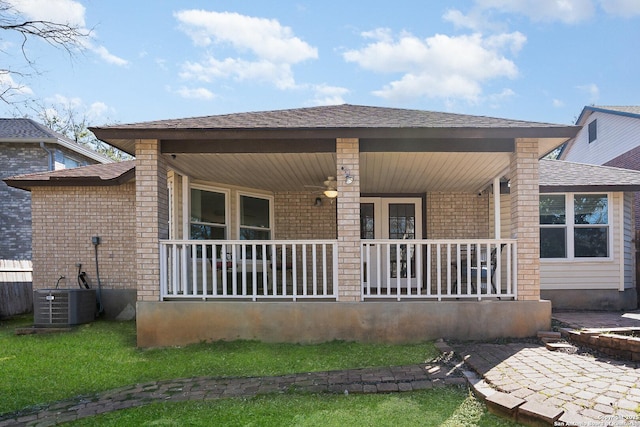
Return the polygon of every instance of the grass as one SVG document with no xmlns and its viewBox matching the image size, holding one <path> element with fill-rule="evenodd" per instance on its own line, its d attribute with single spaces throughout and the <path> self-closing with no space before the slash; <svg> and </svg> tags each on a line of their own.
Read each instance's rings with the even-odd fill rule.
<svg viewBox="0 0 640 427">
<path fill-rule="evenodd" d="M 365 367 L 399 365 L 419 363 L 432 359 L 439 353 L 430 343 L 403 346 L 362 344 L 347 342 L 332 342 L 318 345 L 268 344 L 252 341 L 217 342 L 196 344 L 180 348 L 176 347 L 144 350 L 135 347 L 135 324 L 131 322 L 114 322 L 100 321 L 81 326 L 68 333 L 15 336 L 14 328 L 31 325 L 29 317 L 0 323 L 0 413 L 9 412 L 41 403 L 50 402 L 147 381 L 198 376 L 258 376 Z"/>
<path fill-rule="evenodd" d="M 293 394 L 260 396 L 250 399 L 229 399 L 202 402 L 160 403 L 84 419 L 71 424 L 77 426 L 116 426 L 127 425 L 150 426 L 206 426 L 213 425 L 236 426 L 320 426 L 324 427 L 361 426 L 456 426 L 512 426 L 517 425 L 488 413 L 483 405 L 463 388 L 452 387 L 416 392 L 396 394 L 354 395 L 297 395 Z"/>
<path fill-rule="evenodd" d="M 33 320 L 24 317 L 0 323 L 0 414 L 78 396 L 96 393 L 127 385 L 155 380 L 201 376 L 255 376 L 420 363 L 437 357 L 438 353 L 432 343 L 409 345 L 375 345 L 336 341 L 317 345 L 271 344 L 249 341 L 203 343 L 188 346 L 157 349 L 139 349 L 135 347 L 135 324 L 131 322 L 115 322 L 99 321 L 78 327 L 68 333 L 15 336 L 14 328 L 29 326 Z M 164 402 L 79 420 L 73 425 L 94 426 L 146 425 L 150 426 L 261 425 L 339 426 L 348 425 L 381 426 L 387 425 L 422 426 L 497 426 L 514 424 L 488 413 L 485 406 L 470 395 L 466 388 L 442 387 L 418 392 L 368 395 L 341 395 L 292 393 L 261 396 L 249 399 L 224 399 L 208 401 Z"/>
</svg>

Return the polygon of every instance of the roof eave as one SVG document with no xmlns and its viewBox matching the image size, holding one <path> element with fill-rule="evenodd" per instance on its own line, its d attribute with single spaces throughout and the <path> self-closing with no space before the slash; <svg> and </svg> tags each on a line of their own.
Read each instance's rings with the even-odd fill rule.
<svg viewBox="0 0 640 427">
<path fill-rule="evenodd" d="M 50 187 L 55 186 L 59 187 L 88 186 L 114 186 L 121 185 L 130 181 L 135 178 L 135 168 L 131 168 L 117 177 L 106 179 L 96 176 L 68 177 L 51 177 L 47 179 L 38 180 L 7 178 L 2 180 L 9 186 L 23 190 L 30 191 L 34 187 Z"/>
</svg>

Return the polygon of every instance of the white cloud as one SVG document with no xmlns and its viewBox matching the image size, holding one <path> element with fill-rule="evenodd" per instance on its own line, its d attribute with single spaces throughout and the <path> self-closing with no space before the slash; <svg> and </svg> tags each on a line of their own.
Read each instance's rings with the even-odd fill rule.
<svg viewBox="0 0 640 427">
<path fill-rule="evenodd" d="M 630 17 L 640 15 L 640 1 L 636 0 L 600 0 L 600 5 L 605 12 L 614 15 L 625 17 Z"/>
<path fill-rule="evenodd" d="M 344 53 L 344 59 L 349 62 L 355 62 L 362 68 L 381 73 L 402 73 L 400 79 L 389 83 L 383 88 L 374 92 L 378 96 L 389 99 L 402 99 L 419 97 L 440 98 L 457 98 L 473 103 L 477 102 L 482 93 L 482 84 L 489 80 L 500 78 L 515 78 L 518 74 L 518 69 L 513 61 L 505 57 L 503 51 L 517 53 L 522 47 L 526 40 L 525 36 L 517 32 L 486 37 L 478 33 L 470 35 L 450 36 L 439 34 L 422 40 L 408 33 L 401 34 L 395 39 L 382 37 L 359 50 L 352 50 Z M 386 31 L 376 31 L 377 34 L 386 34 Z M 367 37 L 374 33 L 368 32 Z"/>
<path fill-rule="evenodd" d="M 85 27 L 85 8 L 80 2 L 73 0 L 7 0 L 13 7 L 30 19 L 48 21 L 81 27 Z"/>
<path fill-rule="evenodd" d="M 585 85 L 577 86 L 577 89 L 585 93 L 589 96 L 589 104 L 593 104 L 598 102 L 599 96 L 600 95 L 599 91 L 599 87 L 594 83 L 590 83 Z"/>
<path fill-rule="evenodd" d="M 45 109 L 46 115 L 50 117 L 74 115 L 76 119 L 87 119 L 88 123 L 103 123 L 108 121 L 109 115 L 115 113 L 114 109 L 110 107 L 102 101 L 95 101 L 89 104 L 79 97 L 70 97 L 60 94 L 56 94 L 51 97 L 44 99 L 46 108 Z"/>
<path fill-rule="evenodd" d="M 523 15 L 534 21 L 553 22 L 558 21 L 570 24 L 578 23 L 587 20 L 593 16 L 595 12 L 595 8 L 592 0 L 483 0 L 476 0 L 476 6 L 481 9 L 485 10 L 490 9 L 500 12 L 507 13 L 515 13 Z"/>
<path fill-rule="evenodd" d="M 215 98 L 215 94 L 207 89 L 202 87 L 198 88 L 191 88 L 181 87 L 175 91 L 178 95 L 184 98 L 188 99 L 192 99 L 209 100 Z"/>
<path fill-rule="evenodd" d="M 109 52 L 107 48 L 94 43 L 96 35 L 95 33 L 86 28 L 85 17 L 86 9 L 79 1 L 73 0 L 6 0 L 13 8 L 27 19 L 43 21 L 48 21 L 75 27 L 82 33 L 89 34 L 89 38 L 78 40 L 77 47 L 81 47 L 93 52 L 106 62 L 113 65 L 124 66 L 129 65 L 127 61 Z"/>
<path fill-rule="evenodd" d="M 328 85 L 324 84 L 312 86 L 315 93 L 313 101 L 312 100 L 313 105 L 337 105 L 345 103 L 344 96 L 350 92 L 347 88 Z"/>
<path fill-rule="evenodd" d="M 289 64 L 280 64 L 262 60 L 253 62 L 235 58 L 227 58 L 221 61 L 211 57 L 201 62 L 192 63 L 190 62 L 183 64 L 180 76 L 185 79 L 209 82 L 222 78 L 232 78 L 238 81 L 255 81 L 275 84 L 278 89 L 290 89 L 295 87 L 295 81 Z"/>
<path fill-rule="evenodd" d="M 125 66 L 129 65 L 129 61 L 121 58 L 109 52 L 108 49 L 103 46 L 88 46 L 93 51 L 106 62 L 114 65 L 121 66 Z"/>
<path fill-rule="evenodd" d="M 5 71 L 0 70 L 0 92 L 5 100 L 13 101 L 17 96 L 26 96 L 33 95 L 33 90 L 28 86 L 19 83 L 14 80 L 11 74 Z"/>
<path fill-rule="evenodd" d="M 237 13 L 204 11 L 205 10 L 185 10 L 173 14 L 182 25 L 182 29 L 188 34 L 197 45 L 205 46 L 215 43 L 229 43 L 236 49 L 240 51 L 246 50 L 254 53 L 257 57 L 274 62 L 297 63 L 309 59 L 318 58 L 317 50 L 294 35 L 290 28 L 280 25 L 279 21 L 241 15 Z"/>
<path fill-rule="evenodd" d="M 210 55 L 200 62 L 185 62 L 182 67 L 181 77 L 209 82 L 215 79 L 233 78 L 239 81 L 253 80 L 272 84 L 281 89 L 288 89 L 296 87 L 291 65 L 319 57 L 316 49 L 295 36 L 290 28 L 281 25 L 278 21 L 241 15 L 237 13 L 204 11 L 205 10 L 183 10 L 174 14 L 182 29 L 193 41 L 198 46 L 208 46 L 212 45 L 223 48 L 233 48 L 234 56 L 220 59 Z"/>
<path fill-rule="evenodd" d="M 557 99 L 553 99 L 552 102 L 553 107 L 558 108 L 564 107 L 565 105 L 565 103 L 561 100 Z"/>
</svg>

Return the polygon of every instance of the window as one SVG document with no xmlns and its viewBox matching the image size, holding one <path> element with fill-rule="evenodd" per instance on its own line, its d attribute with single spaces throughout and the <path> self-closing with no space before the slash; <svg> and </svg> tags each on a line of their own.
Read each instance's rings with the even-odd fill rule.
<svg viewBox="0 0 640 427">
<path fill-rule="evenodd" d="M 244 195 L 240 195 L 240 231 L 239 235 L 241 240 L 268 240 L 271 238 L 270 203 L 269 199 Z"/>
<path fill-rule="evenodd" d="M 608 194 L 584 194 L 562 195 L 556 194 L 552 195 L 540 195 L 540 258 L 604 258 L 609 257 L 609 244 L 610 236 L 608 219 L 609 203 Z"/>
<path fill-rule="evenodd" d="M 219 240 L 226 239 L 227 230 L 226 215 L 226 195 L 222 193 L 201 189 L 191 188 L 191 209 L 190 232 L 190 239 L 207 240 Z"/>
<path fill-rule="evenodd" d="M 81 166 L 82 166 L 81 162 L 79 161 L 63 155 L 63 162 L 64 168 L 75 168 Z"/>
<path fill-rule="evenodd" d="M 588 128 L 588 132 L 589 144 L 597 139 L 597 119 L 589 123 Z"/>
</svg>

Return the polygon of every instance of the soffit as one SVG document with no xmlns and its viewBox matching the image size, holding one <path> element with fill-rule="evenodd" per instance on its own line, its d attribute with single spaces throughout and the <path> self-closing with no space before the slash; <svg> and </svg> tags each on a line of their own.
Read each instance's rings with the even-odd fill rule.
<svg viewBox="0 0 640 427">
<path fill-rule="evenodd" d="M 435 191 L 475 192 L 487 185 L 497 176 L 509 167 L 510 153 L 360 153 L 360 184 L 362 193 L 421 193 Z M 239 153 L 223 154 L 179 154 L 174 158 L 166 155 L 169 166 L 195 180 L 227 185 L 277 192 L 288 191 L 310 191 L 314 185 L 320 193 L 322 184 L 327 177 L 336 175 L 336 158 L 334 153 Z"/>
</svg>

